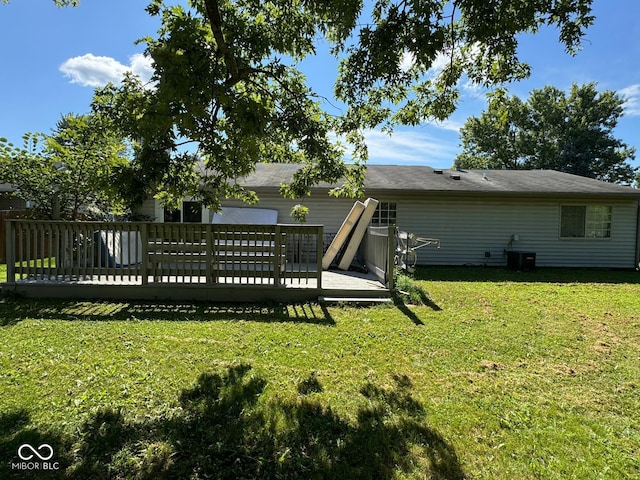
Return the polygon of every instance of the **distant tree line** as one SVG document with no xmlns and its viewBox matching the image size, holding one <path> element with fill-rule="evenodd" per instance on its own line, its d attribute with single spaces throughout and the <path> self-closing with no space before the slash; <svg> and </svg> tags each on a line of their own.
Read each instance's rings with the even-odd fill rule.
<svg viewBox="0 0 640 480">
<path fill-rule="evenodd" d="M 614 183 L 633 184 L 638 171 L 627 162 L 635 158 L 635 148 L 614 137 L 614 130 L 623 112 L 624 98 L 609 90 L 598 92 L 594 82 L 584 85 L 573 85 L 568 94 L 555 87 L 549 86 L 532 91 L 527 101 L 507 94 L 505 89 L 499 89 L 490 95 L 487 109 L 478 117 L 470 117 L 461 130 L 461 143 L 463 150 L 456 160 L 462 168 L 513 169 L 551 169 Z"/>
</svg>

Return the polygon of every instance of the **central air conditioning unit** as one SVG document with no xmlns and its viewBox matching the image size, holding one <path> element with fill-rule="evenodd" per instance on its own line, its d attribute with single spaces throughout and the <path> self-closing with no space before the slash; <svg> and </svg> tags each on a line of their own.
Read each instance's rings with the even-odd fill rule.
<svg viewBox="0 0 640 480">
<path fill-rule="evenodd" d="M 531 252 L 509 251 L 507 254 L 507 267 L 514 270 L 525 271 L 530 271 L 535 269 L 536 263 L 536 253 Z"/>
</svg>

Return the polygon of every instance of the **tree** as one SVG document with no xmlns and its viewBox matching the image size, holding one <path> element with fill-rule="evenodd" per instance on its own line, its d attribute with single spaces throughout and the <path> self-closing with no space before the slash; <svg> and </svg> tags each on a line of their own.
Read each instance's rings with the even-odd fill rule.
<svg viewBox="0 0 640 480">
<path fill-rule="evenodd" d="M 460 132 L 463 151 L 457 158 L 457 163 L 464 168 L 551 169 L 615 183 L 634 183 L 636 171 L 626 160 L 635 159 L 635 149 L 615 138 L 613 131 L 623 113 L 624 99 L 612 91 L 598 92 L 594 82 L 579 86 L 574 83 L 568 95 L 554 87 L 549 86 L 531 91 L 529 99 L 523 101 L 516 96 L 510 96 L 501 88 L 490 96 L 487 110 L 478 117 L 469 118 Z"/>
<path fill-rule="evenodd" d="M 80 215 L 93 217 L 121 211 L 122 207 L 112 176 L 115 170 L 126 165 L 126 144 L 106 130 L 97 117 L 72 115 L 62 116 L 51 136 L 40 133 L 24 135 L 24 147 L 17 148 L 0 138 L 0 177 L 2 181 L 14 185 L 20 198 L 34 203 L 34 209 L 41 215 L 47 218 L 79 219 Z"/>
<path fill-rule="evenodd" d="M 383 126 L 390 129 L 397 123 L 415 125 L 431 118 L 444 119 L 456 108 L 459 81 L 464 77 L 486 86 L 527 77 L 530 68 L 517 57 L 518 34 L 533 33 L 543 26 L 557 26 L 560 40 L 572 54 L 578 51 L 584 30 L 592 23 L 591 0 L 453 0 L 377 0 L 371 4 L 362 0 L 191 0 L 187 6 L 168 6 L 161 0 L 152 0 L 146 11 L 163 19 L 158 39 L 144 38 L 156 72 L 149 86 L 128 77 L 119 88 L 112 85 L 97 92 L 93 108 L 111 119 L 116 129 L 137 141 L 135 159 L 120 178 L 130 195 L 140 200 L 145 192 L 160 190 L 172 198 L 187 194 L 202 198 L 215 209 L 221 197 L 234 196 L 253 201 L 256 196 L 237 185 L 235 179 L 251 171 L 256 162 L 286 161 L 304 164 L 291 185 L 283 186 L 282 194 L 291 198 L 304 197 L 312 185 L 322 181 L 348 180 L 336 193 L 359 193 L 367 154 L 361 130 Z M 315 53 L 315 41 L 324 36 L 341 62 L 335 86 L 336 97 L 348 106 L 340 118 L 328 116 L 296 67 L 297 62 Z M 345 165 L 343 149 L 331 139 L 338 135 L 353 144 L 354 169 Z M 193 167 L 203 164 L 204 184 Z M 436 73 L 431 67 L 437 61 L 445 66 Z M 184 147 L 188 142 L 194 144 L 186 153 Z M 77 1 L 57 0 L 60 5 Z"/>
</svg>

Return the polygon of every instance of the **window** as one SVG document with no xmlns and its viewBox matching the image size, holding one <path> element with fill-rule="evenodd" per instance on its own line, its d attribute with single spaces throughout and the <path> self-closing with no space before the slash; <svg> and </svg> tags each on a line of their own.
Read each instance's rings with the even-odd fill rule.
<svg viewBox="0 0 640 480">
<path fill-rule="evenodd" d="M 183 223 L 200 223 L 202 220 L 202 207 L 199 202 L 187 201 L 183 201 Z"/>
<path fill-rule="evenodd" d="M 164 209 L 164 223 L 200 223 L 202 220 L 202 207 L 199 202 L 189 201 L 184 201 L 182 205 L 182 209 Z"/>
<path fill-rule="evenodd" d="M 611 238 L 611 228 L 612 206 L 561 206 L 561 215 L 560 238 Z"/>
<path fill-rule="evenodd" d="M 396 210 L 397 208 L 396 203 L 384 202 L 380 202 L 372 218 L 371 223 L 372 226 L 388 226 L 396 224 Z"/>
<path fill-rule="evenodd" d="M 171 209 L 165 208 L 164 211 L 164 220 L 163 218 L 164 223 L 180 223 L 181 221 L 181 210 L 179 209 Z"/>
</svg>

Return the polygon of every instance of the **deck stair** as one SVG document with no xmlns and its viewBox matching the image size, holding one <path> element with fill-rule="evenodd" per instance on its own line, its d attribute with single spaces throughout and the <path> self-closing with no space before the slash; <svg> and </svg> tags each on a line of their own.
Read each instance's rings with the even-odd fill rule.
<svg viewBox="0 0 640 480">
<path fill-rule="evenodd" d="M 369 289 L 324 289 L 322 293 L 318 298 L 318 302 L 324 304 L 345 304 L 368 305 L 389 303 L 392 302 L 391 293 L 386 289 L 379 289 L 375 290 Z"/>
</svg>

